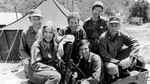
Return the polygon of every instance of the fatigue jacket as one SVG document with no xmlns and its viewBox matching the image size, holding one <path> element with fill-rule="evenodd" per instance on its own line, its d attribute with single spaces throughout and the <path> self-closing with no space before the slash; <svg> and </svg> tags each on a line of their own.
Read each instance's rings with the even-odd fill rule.
<svg viewBox="0 0 150 84">
<path fill-rule="evenodd" d="M 122 31 L 118 31 L 117 35 L 116 35 L 114 40 L 112 40 L 109 33 L 108 32 L 107 30 L 106 32 L 105 32 L 101 35 L 99 40 L 100 54 L 101 55 L 104 62 L 111 62 L 111 58 L 116 58 L 119 52 L 121 52 L 122 48 L 124 45 L 130 48 L 131 48 L 131 53 L 130 51 L 129 56 L 131 56 L 136 57 L 138 54 L 140 46 L 137 40 L 130 36 L 124 32 Z"/>
<path fill-rule="evenodd" d="M 96 21 L 93 21 L 91 17 L 89 18 L 87 18 L 84 23 L 83 26 L 84 29 L 87 35 L 87 37 L 89 40 L 91 44 L 91 45 L 95 47 L 94 45 L 98 46 L 96 45 L 98 44 L 96 40 L 98 40 L 100 35 L 108 29 L 107 26 L 107 22 L 99 17 L 100 18 Z"/>
<path fill-rule="evenodd" d="M 103 75 L 102 77 L 103 71 L 102 72 L 103 67 L 103 63 L 99 55 L 95 54 L 91 52 L 90 51 L 90 55 L 88 59 L 89 60 L 85 60 L 84 56 L 79 63 L 78 67 L 82 70 L 86 77 L 86 81 L 87 79 L 90 83 L 91 84 L 98 84 L 98 82 L 103 81 L 100 79 L 103 79 Z M 80 79 L 82 79 L 83 77 L 80 73 L 78 77 Z"/>
<path fill-rule="evenodd" d="M 75 32 L 76 33 L 72 33 L 71 29 L 69 28 L 71 27 L 67 27 L 60 29 L 59 34 L 61 36 L 63 36 L 69 34 L 74 35 L 75 39 L 74 43 L 73 44 L 73 48 L 72 57 L 74 60 L 74 62 L 77 62 L 78 58 L 77 54 L 78 56 L 78 51 L 77 46 L 78 42 L 82 40 L 83 39 L 87 38 L 86 35 L 86 34 L 83 28 L 79 26 Z"/>
<path fill-rule="evenodd" d="M 36 41 L 36 33 L 33 29 L 33 26 L 28 27 L 30 28 L 24 30 L 21 35 L 20 43 L 19 52 L 23 58 L 24 59 L 32 57 L 31 56 L 31 54 L 30 53 L 32 44 Z"/>
<path fill-rule="evenodd" d="M 48 48 L 48 45 L 45 45 L 44 42 L 37 43 L 39 42 L 35 41 L 32 47 L 31 52 L 31 65 L 36 62 L 38 61 L 44 64 L 46 64 L 52 66 L 53 66 L 56 59 L 56 49 L 55 49 L 53 44 L 50 44 Z M 42 58 L 40 59 L 42 60 L 37 60 L 38 57 Z"/>
</svg>

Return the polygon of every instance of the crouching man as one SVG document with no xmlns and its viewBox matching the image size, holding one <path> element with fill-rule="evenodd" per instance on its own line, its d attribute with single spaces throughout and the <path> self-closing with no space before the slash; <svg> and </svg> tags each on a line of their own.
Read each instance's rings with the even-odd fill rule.
<svg viewBox="0 0 150 84">
<path fill-rule="evenodd" d="M 120 18 L 116 17 L 117 16 L 113 16 L 109 18 L 108 26 L 108 30 L 101 35 L 99 40 L 100 50 L 100 54 L 104 63 L 106 70 L 108 74 L 108 79 L 112 78 L 113 80 L 116 77 L 125 77 L 130 75 L 128 73 L 121 73 L 125 71 L 126 72 L 126 69 L 130 68 L 132 66 L 134 59 L 135 58 L 137 57 L 139 50 L 140 45 L 138 44 L 137 40 L 136 40 L 132 37 L 122 31 L 119 30 L 121 25 L 121 21 Z M 123 46 L 126 46 L 126 48 L 123 48 Z M 107 84 L 109 84 L 108 82 Z"/>
<path fill-rule="evenodd" d="M 102 81 L 104 77 L 103 69 L 102 66 L 103 68 L 103 63 L 99 55 L 95 54 L 90 51 L 90 42 L 89 44 L 88 40 L 84 39 L 82 40 L 78 43 L 78 47 L 79 51 L 80 59 L 79 63 L 77 65 L 80 70 L 80 72 L 75 72 L 73 75 L 73 79 L 76 78 L 76 79 L 81 81 L 79 82 L 82 84 L 105 84 Z"/>
</svg>

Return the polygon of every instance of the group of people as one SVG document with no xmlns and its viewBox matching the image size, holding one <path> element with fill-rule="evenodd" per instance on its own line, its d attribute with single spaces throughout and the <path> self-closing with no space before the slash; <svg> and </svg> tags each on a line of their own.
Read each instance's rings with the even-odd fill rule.
<svg viewBox="0 0 150 84">
<path fill-rule="evenodd" d="M 101 19 L 100 15 L 103 11 L 104 7 L 102 2 L 96 1 L 92 7 L 92 14 L 89 18 L 84 21 L 83 26 L 80 26 L 79 23 L 80 19 L 78 13 L 72 13 L 67 17 L 68 25 L 64 28 L 60 28 L 59 32 L 52 21 L 48 21 L 45 25 L 42 24 L 43 18 L 41 11 L 37 9 L 34 9 L 29 12 L 29 18 L 32 24 L 31 26 L 23 31 L 21 36 L 19 52 L 23 58 L 24 67 L 24 71 L 26 75 L 32 83 L 39 84 L 58 84 L 61 82 L 62 76 L 55 66 L 56 61 L 57 63 L 65 62 L 61 59 L 64 55 L 64 45 L 68 42 L 72 42 L 73 45 L 71 58 L 74 64 L 76 64 L 80 70 L 84 73 L 85 77 L 82 76 L 79 72 L 75 70 L 72 74 L 72 78 L 77 79 L 80 84 L 109 84 L 114 77 L 119 77 L 119 73 L 120 68 L 122 69 L 126 69 L 132 66 L 134 60 L 138 54 L 139 49 L 139 45 L 137 41 L 132 37 L 122 31 L 119 30 L 121 26 L 121 19 L 115 16 L 111 16 L 108 21 Z M 109 78 L 110 80 L 104 80 Z"/>
</svg>

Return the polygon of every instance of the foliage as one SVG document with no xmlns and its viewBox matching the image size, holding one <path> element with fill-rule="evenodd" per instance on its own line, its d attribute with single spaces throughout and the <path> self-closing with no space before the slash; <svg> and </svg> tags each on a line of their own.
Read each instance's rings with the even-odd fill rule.
<svg viewBox="0 0 150 84">
<path fill-rule="evenodd" d="M 148 22 L 148 13 L 149 3 L 145 0 L 137 0 L 139 1 L 135 2 L 135 4 L 131 7 L 129 11 L 130 11 L 130 15 L 129 18 L 136 17 L 141 17 L 144 23 Z"/>
</svg>

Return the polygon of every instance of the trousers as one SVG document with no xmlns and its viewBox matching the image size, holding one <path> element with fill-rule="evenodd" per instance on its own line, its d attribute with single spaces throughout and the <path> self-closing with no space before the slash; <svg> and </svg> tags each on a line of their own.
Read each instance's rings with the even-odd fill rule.
<svg viewBox="0 0 150 84">
<path fill-rule="evenodd" d="M 28 73 L 29 80 L 33 83 L 38 84 L 59 84 L 60 80 L 61 80 L 61 76 L 59 72 L 52 66 L 50 66 L 45 64 L 39 63 L 37 63 L 35 64 L 29 68 Z"/>
</svg>

